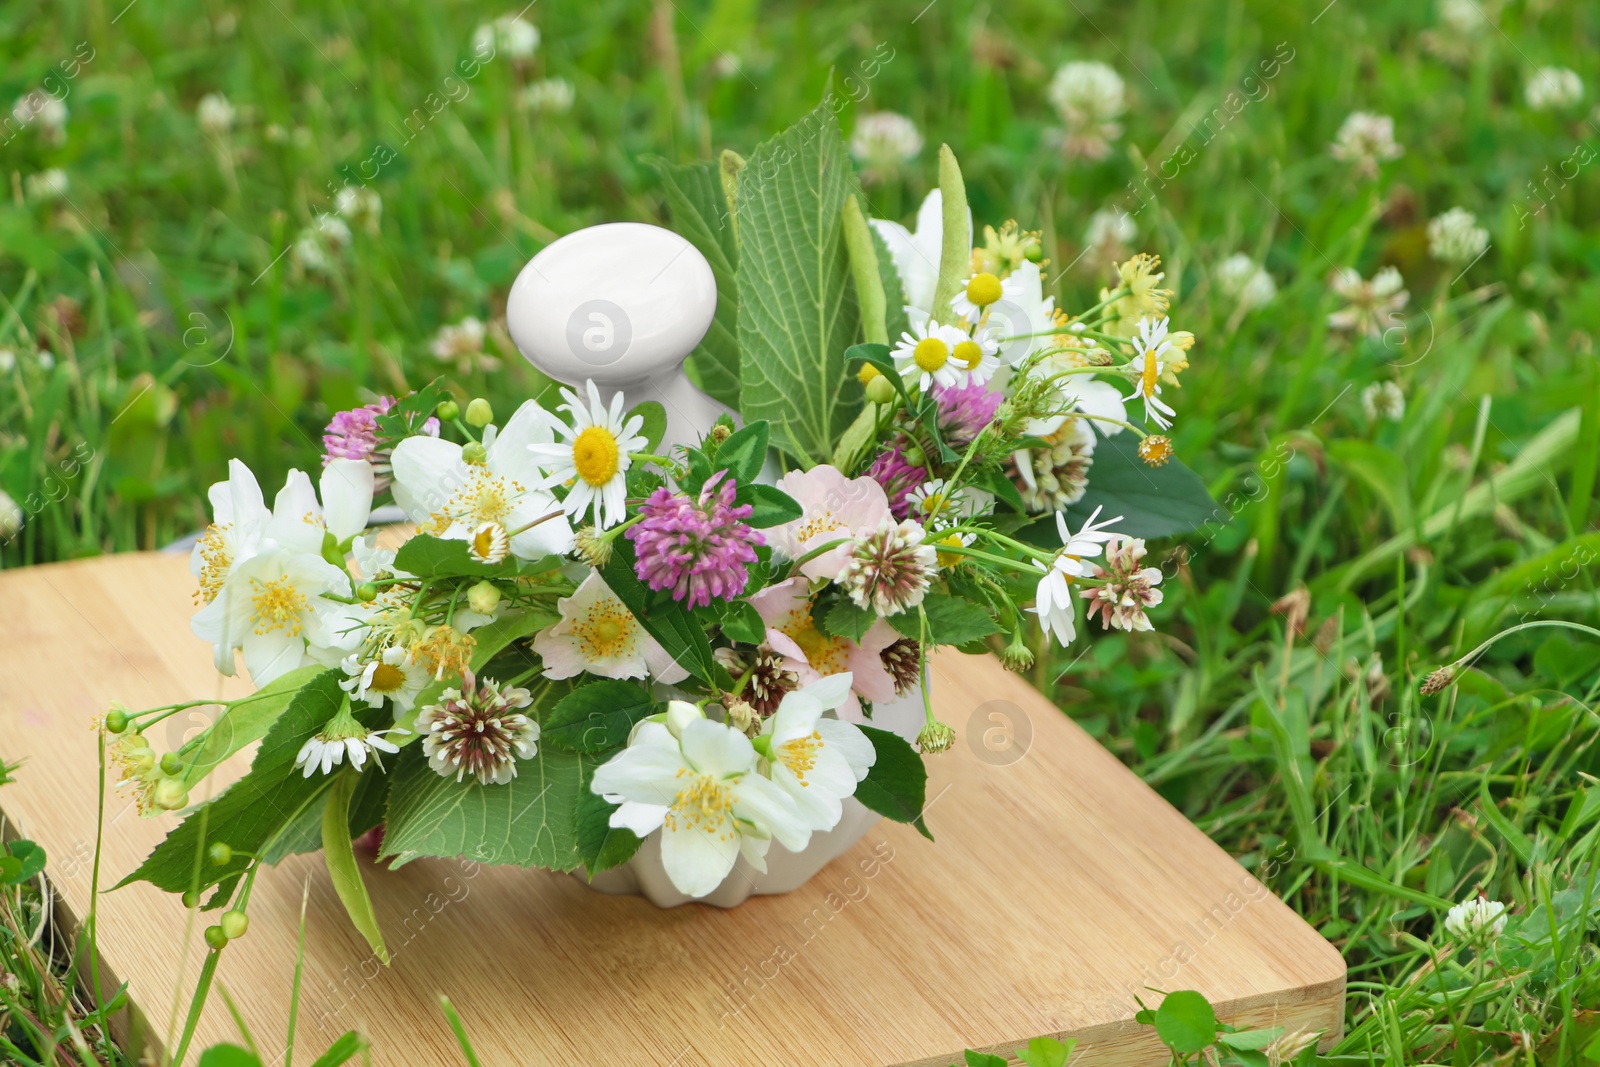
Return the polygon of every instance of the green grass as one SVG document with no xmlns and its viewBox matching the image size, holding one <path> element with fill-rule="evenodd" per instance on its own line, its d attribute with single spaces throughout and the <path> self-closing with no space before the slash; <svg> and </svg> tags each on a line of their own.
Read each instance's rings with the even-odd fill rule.
<svg viewBox="0 0 1600 1067">
<path fill-rule="evenodd" d="M 1092 302 L 1101 266 L 1079 256 L 1088 215 L 1104 207 L 1137 208 L 1138 247 L 1161 253 L 1178 294 L 1176 323 L 1198 335 L 1174 439 L 1223 508 L 1213 526 L 1155 550 L 1169 575 L 1154 634 L 1100 637 L 1040 662 L 1036 683 L 1342 949 L 1352 971 L 1341 1063 L 1576 1063 L 1600 1058 L 1597 849 L 1600 845 L 1600 642 L 1566 631 L 1527 629 L 1498 642 L 1451 689 L 1421 697 L 1421 678 L 1502 629 L 1529 618 L 1597 622 L 1595 463 L 1600 449 L 1600 203 L 1591 160 L 1563 183 L 1561 164 L 1595 151 L 1600 10 L 1539 0 L 1490 6 L 1497 20 L 1450 60 L 1423 45 L 1440 20 L 1429 4 L 1248 2 L 767 4 L 745 2 L 541 4 L 528 12 L 545 39 L 528 65 L 501 54 L 472 78 L 446 82 L 490 8 L 401 0 L 384 4 L 16 3 L 0 9 L 0 100 L 39 85 L 86 41 L 95 55 L 71 81 L 64 145 L 25 131 L 0 147 L 10 194 L 0 206 L 0 344 L 19 358 L 0 378 L 0 484 L 28 513 L 23 532 L 0 550 L 5 567 L 159 545 L 204 523 L 204 489 L 237 454 L 269 481 L 311 462 L 327 415 L 372 393 L 419 385 L 444 369 L 427 351 L 434 330 L 467 315 L 497 321 L 514 272 L 553 235 L 602 220 L 661 218 L 662 197 L 645 155 L 685 160 L 752 146 L 815 103 L 829 79 L 864 98 L 840 118 L 883 107 L 912 115 L 930 144 L 900 178 L 868 188 L 875 215 L 905 218 L 933 180 L 932 146 L 948 140 L 962 158 L 977 221 L 1042 228 L 1069 306 Z M 1116 152 L 1103 164 L 1068 166 L 1051 146 L 1045 87 L 1058 62 L 1089 57 L 1113 64 L 1133 96 Z M 385 204 L 376 234 L 357 229 L 331 276 L 307 274 L 283 250 L 382 144 L 395 153 L 370 182 Z M 1353 342 L 1326 329 L 1332 268 L 1398 266 L 1412 295 L 1408 318 L 1380 342 Z M 1344 116 L 1356 108 L 1393 115 L 1405 154 L 1372 183 L 1357 182 L 1326 150 Z M 1460 276 L 1427 257 L 1426 220 L 1457 204 L 1475 211 L 1492 236 L 1489 252 Z M 1442 905 L 1482 891 L 1513 906 L 1508 933 L 1488 952 L 1461 947 L 1441 930 Z M 1270 306 L 1243 313 L 1214 285 L 1216 265 L 1237 250 L 1264 260 L 1280 291 Z M 1530 112 L 1521 95 L 1528 72 L 1545 63 L 1575 67 L 1589 83 L 1585 105 L 1561 114 Z M 463 395 L 519 396 L 542 385 L 493 327 L 500 368 L 460 377 Z M 519 85 L 554 75 L 577 86 L 570 114 L 535 116 L 513 105 Z M 202 135 L 194 114 L 201 95 L 221 91 L 240 111 L 226 142 Z M 34 904 L 22 898 L 4 968 L 44 977 L 49 961 L 27 958 Z M 45 206 L 21 196 L 27 177 L 51 166 L 69 173 L 69 200 Z M 1408 401 L 1398 423 L 1365 416 L 1362 389 L 1396 381 Z"/>
</svg>

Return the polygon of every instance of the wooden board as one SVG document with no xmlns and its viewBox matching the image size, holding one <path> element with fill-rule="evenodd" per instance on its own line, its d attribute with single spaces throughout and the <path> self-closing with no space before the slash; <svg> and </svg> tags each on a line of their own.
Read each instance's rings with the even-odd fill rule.
<svg viewBox="0 0 1600 1067">
<path fill-rule="evenodd" d="M 318 856 L 300 857 L 263 873 L 253 894 L 250 933 L 227 948 L 218 971 L 269 1061 L 282 1050 L 303 884 L 310 892 L 298 1059 L 307 1063 L 343 1030 L 358 1029 L 373 1038 L 375 1064 L 460 1064 L 436 997 L 451 996 L 485 1064 L 620 1063 L 651 1065 L 947 1065 L 967 1046 L 1007 1054 L 1037 1035 L 1079 1038 L 1081 1063 L 1164 1063 L 1151 1029 L 1133 1024 L 1134 998 L 1148 987 L 1200 989 L 1230 1022 L 1340 1033 L 1345 969 L 1338 952 L 1038 693 L 990 659 L 947 654 L 934 664 L 934 704 L 960 736 L 953 751 L 930 761 L 930 844 L 907 827 L 884 822 L 800 891 L 722 911 L 699 906 L 660 911 L 638 897 L 603 897 L 566 875 L 437 859 L 366 873 L 394 960 L 381 968 L 343 915 Z M 207 647 L 187 631 L 193 584 L 181 557 L 130 555 L 0 573 L 0 757 L 27 763 L 0 795 L 5 816 L 49 851 L 49 871 L 70 917 L 86 913 L 95 830 L 97 774 L 92 718 L 116 699 L 135 707 L 246 690 L 237 680 L 219 688 Z M 100 898 L 102 963 L 164 1039 L 175 995 L 187 1006 L 204 949 L 178 900 L 140 884 Z M 177 819 L 141 819 L 114 793 L 106 808 L 105 884 L 130 871 Z M 237 1038 L 221 999 L 211 998 L 198 1044 Z M 194 720 L 154 735 L 174 748 Z"/>
</svg>

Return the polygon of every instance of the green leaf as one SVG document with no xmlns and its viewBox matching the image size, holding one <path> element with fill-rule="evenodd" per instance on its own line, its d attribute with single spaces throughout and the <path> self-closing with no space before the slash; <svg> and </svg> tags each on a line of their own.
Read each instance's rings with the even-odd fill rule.
<svg viewBox="0 0 1600 1067">
<path fill-rule="evenodd" d="M 672 228 L 691 243 L 708 261 L 717 287 L 717 306 L 711 326 L 687 360 L 701 388 L 715 399 L 737 410 L 740 406 L 739 299 L 738 258 L 732 218 L 723 189 L 721 167 L 713 161 L 678 166 L 657 157 L 644 159 L 659 173 L 667 200 Z"/>
<path fill-rule="evenodd" d="M 339 685 L 343 672 L 327 669 L 302 686 L 264 736 L 247 775 L 192 813 L 155 848 L 140 867 L 119 882 L 118 887 L 143 879 L 170 893 L 189 890 L 196 868 L 196 858 L 207 843 L 222 841 L 234 848 L 234 860 L 220 867 L 203 862 L 199 868 L 201 889 L 239 877 L 248 865 L 247 853 L 264 853 L 278 833 L 296 822 L 307 808 L 320 801 L 331 783 L 327 775 L 306 778 L 294 764 L 300 749 L 338 710 L 346 695 Z M 214 897 L 209 907 L 223 903 Z"/>
<path fill-rule="evenodd" d="M 348 769 L 336 775 L 323 811 L 322 828 L 323 854 L 335 890 L 357 930 L 363 935 L 379 960 L 387 966 L 389 958 L 372 904 L 355 859 L 348 825 L 350 802 L 360 776 L 359 772 Z"/>
<path fill-rule="evenodd" d="M 856 191 L 856 182 L 832 108 L 822 104 L 788 130 L 758 147 L 738 176 L 740 406 L 746 420 L 769 419 L 774 445 L 800 459 L 814 461 L 831 456 L 836 442 L 861 407 L 861 388 L 846 374 L 844 352 L 856 340 L 858 316 L 842 234 L 842 212 L 846 198 Z"/>
<path fill-rule="evenodd" d="M 875 727 L 861 726 L 876 751 L 876 759 L 866 778 L 857 785 L 855 796 L 866 807 L 892 820 L 913 824 L 929 841 L 934 838 L 921 817 L 925 801 L 927 774 L 921 756 L 899 735 Z"/>
<path fill-rule="evenodd" d="M 1218 1037 L 1217 1042 L 1235 1050 L 1263 1050 L 1285 1032 L 1283 1027 L 1270 1028 L 1223 1033 Z"/>
<path fill-rule="evenodd" d="M 876 621 L 878 617 L 875 611 L 861 608 L 847 597 L 840 597 L 824 614 L 823 625 L 828 635 L 846 637 L 859 644 L 866 632 Z"/>
<path fill-rule="evenodd" d="M 1120 515 L 1124 519 L 1113 530 L 1127 536 L 1151 539 L 1193 531 L 1210 520 L 1228 518 L 1206 490 L 1197 475 L 1175 458 L 1161 467 L 1149 467 L 1137 456 L 1137 442 L 1131 433 L 1125 432 L 1097 441 L 1086 494 L 1079 501 L 1064 510 L 1073 526 L 1087 519 L 1097 506 L 1102 507 L 1101 520 Z M 1060 546 L 1053 514 L 1027 526 L 1015 536 L 1031 544 Z"/>
<path fill-rule="evenodd" d="M 717 447 L 712 470 L 727 470 L 732 478 L 741 486 L 753 482 L 759 474 L 766 457 L 770 425 L 765 420 L 758 420 L 733 433 Z"/>
<path fill-rule="evenodd" d="M 628 681 L 604 679 L 579 686 L 558 700 L 542 723 L 540 742 L 573 753 L 598 754 L 622 747 L 636 723 L 657 710 L 657 703 L 646 688 Z"/>
<path fill-rule="evenodd" d="M 766 626 L 758 611 L 747 601 L 742 600 L 732 602 L 721 623 L 723 634 L 731 640 L 746 644 L 760 644 L 766 637 Z"/>
<path fill-rule="evenodd" d="M 368 1048 L 368 1042 L 357 1032 L 349 1031 L 336 1040 L 310 1067 L 339 1067 Z"/>
<path fill-rule="evenodd" d="M 887 344 L 891 338 L 887 326 L 887 306 L 883 275 L 879 267 L 877 248 L 871 237 L 871 231 L 856 196 L 850 196 L 844 201 L 843 234 L 851 267 L 864 335 L 869 342 Z"/>
<path fill-rule="evenodd" d="M 945 594 L 931 593 L 925 597 L 920 607 L 922 615 L 926 617 L 930 642 L 940 645 L 963 645 L 1001 631 L 999 627 L 985 609 L 969 601 Z M 887 618 L 891 625 L 906 638 L 921 639 L 921 619 L 917 611 L 909 610 Z"/>
<path fill-rule="evenodd" d="M 231 755 L 262 737 L 304 684 L 325 670 L 321 665 L 311 664 L 285 673 L 251 695 L 229 703 L 225 711 L 203 732 L 179 750 L 186 762 L 182 779 L 186 789 L 190 789 Z"/>
<path fill-rule="evenodd" d="M 946 145 L 940 145 L 938 167 L 942 206 L 942 242 L 939 271 L 933 301 L 932 312 L 939 322 L 952 323 L 956 320 L 950 304 L 971 272 L 971 251 L 972 243 L 971 218 L 963 176 L 953 151 Z"/>
<path fill-rule="evenodd" d="M 395 404 L 385 413 L 377 416 L 374 420 L 379 439 L 393 443 L 405 437 L 420 433 L 428 418 L 433 417 L 436 409 L 441 402 L 451 398 L 442 378 L 438 378 L 418 390 L 399 398 Z"/>
<path fill-rule="evenodd" d="M 639 432 L 647 439 L 644 451 L 652 453 L 657 452 L 665 433 L 667 425 L 667 418 L 664 406 L 658 401 L 645 401 L 635 406 L 627 415 L 632 416 L 637 415 L 644 420 Z"/>
<path fill-rule="evenodd" d="M 737 488 L 734 499 L 735 505 L 750 505 L 753 509 L 746 521 L 752 528 L 763 529 L 791 522 L 800 518 L 803 512 L 798 502 L 774 486 L 751 482 L 742 484 Z"/>
<path fill-rule="evenodd" d="M 6 859 L 15 862 L 5 864 L 0 884 L 19 884 L 33 879 L 45 868 L 46 854 L 42 846 L 30 840 L 18 839 L 8 846 Z"/>
<path fill-rule="evenodd" d="M 592 771 L 586 778 L 578 798 L 575 819 L 578 850 L 584 867 L 590 876 L 625 863 L 637 850 L 643 840 L 626 828 L 612 828 L 609 824 L 610 816 L 617 808 L 589 789 L 588 778 L 592 776 Z"/>
<path fill-rule="evenodd" d="M 870 364 L 889 380 L 905 403 L 911 403 L 911 399 L 902 379 L 893 362 L 889 345 L 869 343 L 852 345 L 845 353 L 848 371 L 858 361 Z"/>
<path fill-rule="evenodd" d="M 397 551 L 394 567 L 423 579 L 462 577 L 495 578 L 508 580 L 545 573 L 560 566 L 562 562 L 557 556 L 529 562 L 510 556 L 499 564 L 484 564 L 473 560 L 468 553 L 469 544 L 466 540 L 437 538 L 431 535 L 417 534 L 408 539 Z"/>
<path fill-rule="evenodd" d="M 661 596 L 653 597 L 651 592 L 638 578 L 634 570 L 636 559 L 632 544 L 623 537 L 615 541 L 611 558 L 600 571 L 605 583 L 673 659 L 694 676 L 707 683 L 726 681 L 726 675 L 712 658 L 709 641 L 704 630 L 682 604 Z"/>
<path fill-rule="evenodd" d="M 218 1044 L 204 1050 L 199 1058 L 198 1067 L 262 1067 L 259 1058 L 244 1048 L 230 1044 Z"/>
<path fill-rule="evenodd" d="M 978 1052 L 969 1049 L 964 1051 L 964 1057 L 967 1067 L 1007 1067 L 1007 1061 L 1002 1057 L 996 1055 Z"/>
<path fill-rule="evenodd" d="M 581 863 L 575 832 L 575 812 L 585 774 L 596 761 L 541 744 L 533 759 L 517 760 L 517 777 L 507 784 L 481 785 L 471 776 L 461 782 L 435 773 L 416 747 L 403 751 L 390 788 L 382 856 L 395 858 L 397 866 L 419 856 L 468 857 L 479 862 L 571 870 Z M 537 718 L 572 688 L 567 683 L 541 680 L 530 683 Z"/>
<path fill-rule="evenodd" d="M 1063 1042 L 1049 1037 L 1040 1037 L 1030 1041 L 1026 1049 L 1017 1050 L 1016 1055 L 1028 1067 L 1064 1067 L 1076 1045 L 1076 1041 Z"/>
<path fill-rule="evenodd" d="M 1195 1054 L 1215 1043 L 1220 1025 L 1210 1004 L 1200 993 L 1190 990 L 1180 990 L 1167 994 L 1156 1011 L 1154 1021 L 1157 1032 L 1162 1042 L 1179 1055 L 1187 1056 Z"/>
</svg>

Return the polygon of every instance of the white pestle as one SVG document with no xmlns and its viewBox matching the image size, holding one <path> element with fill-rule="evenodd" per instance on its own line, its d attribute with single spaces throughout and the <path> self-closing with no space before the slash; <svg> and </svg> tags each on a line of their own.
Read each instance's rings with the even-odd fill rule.
<svg viewBox="0 0 1600 1067">
<path fill-rule="evenodd" d="M 662 403 L 668 419 L 662 449 L 697 443 L 720 414 L 736 414 L 695 387 L 682 365 L 709 328 L 716 310 L 717 290 L 710 264 L 688 240 L 664 228 L 638 223 L 611 223 L 584 228 L 562 237 L 538 253 L 520 272 L 507 298 L 508 331 L 519 350 L 531 364 L 555 380 L 581 388 L 585 380 L 594 380 L 607 404 L 620 388 L 629 407 L 650 400 Z"/>
</svg>

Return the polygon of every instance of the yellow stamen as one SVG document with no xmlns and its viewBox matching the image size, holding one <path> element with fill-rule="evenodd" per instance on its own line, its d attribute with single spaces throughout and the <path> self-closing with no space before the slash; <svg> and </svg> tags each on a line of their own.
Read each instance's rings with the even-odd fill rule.
<svg viewBox="0 0 1600 1067">
<path fill-rule="evenodd" d="M 807 736 L 790 741 L 780 746 L 779 759 L 795 776 L 802 786 L 806 785 L 806 774 L 814 768 L 818 751 L 824 746 L 819 732 L 814 731 Z"/>
<path fill-rule="evenodd" d="M 620 452 L 617 440 L 609 430 L 597 425 L 590 425 L 578 434 L 573 445 L 573 462 L 578 475 L 591 486 L 603 486 L 619 472 Z"/>
<path fill-rule="evenodd" d="M 671 830 L 680 829 L 678 820 L 682 820 L 682 829 L 712 832 L 725 839 L 733 834 L 732 817 L 733 796 L 730 788 L 707 774 L 695 774 L 693 780 L 675 796 L 665 819 L 665 826 Z"/>
<path fill-rule="evenodd" d="M 256 624 L 255 633 L 261 635 L 277 630 L 284 630 L 289 637 L 298 637 L 302 632 L 303 614 L 309 610 L 309 602 L 286 575 L 265 582 L 251 578 L 251 584 L 254 589 L 253 605 Z"/>
<path fill-rule="evenodd" d="M 626 655 L 630 650 L 636 629 L 635 619 L 616 598 L 608 596 L 597 599 L 582 619 L 573 619 L 569 631 L 581 643 L 583 658 L 587 661 L 611 660 Z"/>
<path fill-rule="evenodd" d="M 397 666 L 386 663 L 379 663 L 374 670 L 368 689 L 375 692 L 395 692 L 402 688 L 406 680 L 404 672 Z"/>
</svg>

